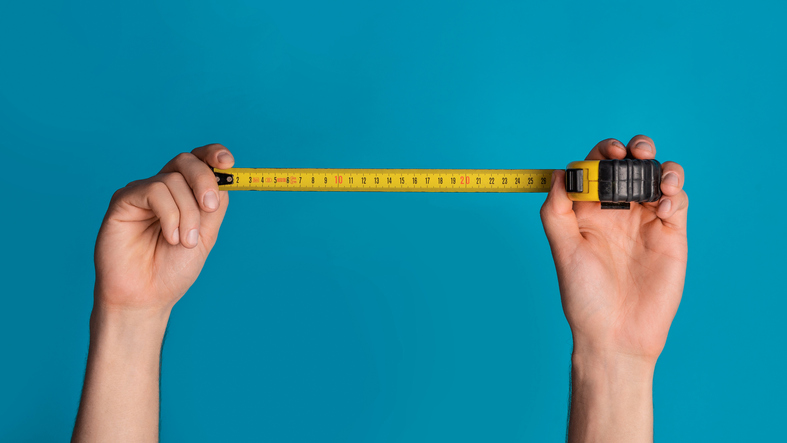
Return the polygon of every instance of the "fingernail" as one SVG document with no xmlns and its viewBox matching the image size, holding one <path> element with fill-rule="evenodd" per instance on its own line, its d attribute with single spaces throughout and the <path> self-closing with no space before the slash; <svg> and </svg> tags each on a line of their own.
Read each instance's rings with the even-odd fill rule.
<svg viewBox="0 0 787 443">
<path fill-rule="evenodd" d="M 658 212 L 663 213 L 667 213 L 670 211 L 671 207 L 671 201 L 668 199 L 663 199 L 659 205 Z"/>
<path fill-rule="evenodd" d="M 219 162 L 224 163 L 228 163 L 233 161 L 233 157 L 227 152 L 225 151 L 220 153 L 217 158 Z"/>
<path fill-rule="evenodd" d="M 643 141 L 638 143 L 634 146 L 638 149 L 644 150 L 649 152 L 653 152 L 653 148 L 652 147 L 649 143 Z"/>
<path fill-rule="evenodd" d="M 667 172 L 662 179 L 662 184 L 670 186 L 677 187 L 679 186 L 679 180 L 677 174 L 673 172 Z"/>
<path fill-rule="evenodd" d="M 617 141 L 613 141 L 611 144 L 616 147 L 621 149 L 625 150 L 625 146 L 621 143 Z"/>
<path fill-rule="evenodd" d="M 218 208 L 218 197 L 214 191 L 210 190 L 205 195 L 203 199 L 203 203 L 205 207 L 211 210 L 214 210 Z"/>
<path fill-rule="evenodd" d="M 172 238 L 173 236 L 173 241 L 175 244 L 179 243 L 180 239 L 179 238 L 179 228 L 176 228 L 173 233 Z"/>
<path fill-rule="evenodd" d="M 196 245 L 198 240 L 198 231 L 197 229 L 193 229 L 188 232 L 187 237 L 187 243 L 191 245 Z"/>
</svg>

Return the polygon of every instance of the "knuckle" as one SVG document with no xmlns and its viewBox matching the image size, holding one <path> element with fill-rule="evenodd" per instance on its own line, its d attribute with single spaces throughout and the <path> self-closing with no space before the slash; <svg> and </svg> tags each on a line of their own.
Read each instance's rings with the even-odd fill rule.
<svg viewBox="0 0 787 443">
<path fill-rule="evenodd" d="M 200 210 L 199 205 L 193 193 L 189 193 L 188 195 L 183 195 L 181 199 L 178 202 L 178 207 L 180 212 L 184 218 L 193 219 L 199 219 Z"/>
<path fill-rule="evenodd" d="M 113 193 L 111 197 L 110 202 L 113 203 L 117 201 L 122 198 L 122 197 L 125 193 L 129 185 L 126 186 L 126 187 L 118 189 Z"/>
<path fill-rule="evenodd" d="M 126 188 L 130 188 L 138 185 L 144 181 L 142 180 L 135 180 L 130 182 L 124 187 Z"/>
<path fill-rule="evenodd" d="M 153 181 L 148 183 L 146 188 L 148 194 L 160 194 L 166 192 L 170 192 L 167 186 L 164 182 L 160 181 Z"/>
<path fill-rule="evenodd" d="M 179 172 L 171 172 L 173 173 L 168 173 L 163 176 L 162 180 L 167 184 L 171 185 L 185 183 L 186 181 L 184 176 Z"/>
<path fill-rule="evenodd" d="M 173 228 L 178 226 L 179 222 L 180 214 L 175 210 L 169 210 L 160 217 L 162 224 L 166 225 Z"/>
<path fill-rule="evenodd" d="M 180 208 L 180 212 L 181 222 L 185 229 L 195 228 L 199 227 L 200 221 L 200 214 L 199 209 L 195 206 L 191 205 L 187 208 Z"/>
<path fill-rule="evenodd" d="M 186 162 L 191 160 L 194 156 L 193 154 L 185 152 L 182 152 L 175 157 L 174 160 L 176 164 L 182 164 Z"/>
</svg>

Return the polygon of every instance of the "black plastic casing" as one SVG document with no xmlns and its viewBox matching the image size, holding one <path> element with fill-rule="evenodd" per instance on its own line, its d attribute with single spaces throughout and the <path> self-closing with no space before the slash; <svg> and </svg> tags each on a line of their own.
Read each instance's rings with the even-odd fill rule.
<svg viewBox="0 0 787 443">
<path fill-rule="evenodd" d="M 661 175 L 661 164 L 655 160 L 624 159 L 620 160 L 599 160 L 598 181 L 598 193 L 600 202 L 653 202 L 658 201 L 662 194 L 660 189 Z"/>
</svg>

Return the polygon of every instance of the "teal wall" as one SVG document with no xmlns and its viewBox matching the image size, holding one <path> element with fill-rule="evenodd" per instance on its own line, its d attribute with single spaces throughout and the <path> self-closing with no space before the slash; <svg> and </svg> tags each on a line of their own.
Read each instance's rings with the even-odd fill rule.
<svg viewBox="0 0 787 443">
<path fill-rule="evenodd" d="M 787 12 L 783 2 L 484 2 L 146 1 L 129 2 L 6 2 L 0 14 L 0 152 L 5 176 L 0 228 L 3 235 L 2 265 L 0 441 L 67 441 L 76 414 L 86 356 L 93 281 L 92 247 L 111 193 L 131 180 L 151 176 L 176 153 L 215 141 L 225 144 L 245 167 L 558 168 L 584 157 L 598 140 L 644 133 L 655 139 L 660 159 L 683 163 L 690 197 L 688 276 L 683 300 L 655 374 L 655 438 L 665 442 L 778 440 L 785 411 L 784 345 L 785 157 L 787 120 Z M 383 442 L 484 441 L 562 441 L 565 433 L 571 336 L 561 308 L 554 268 L 538 216 L 543 195 L 234 193 L 218 243 L 198 281 L 173 311 L 164 350 L 161 435 L 163 441 Z"/>
</svg>

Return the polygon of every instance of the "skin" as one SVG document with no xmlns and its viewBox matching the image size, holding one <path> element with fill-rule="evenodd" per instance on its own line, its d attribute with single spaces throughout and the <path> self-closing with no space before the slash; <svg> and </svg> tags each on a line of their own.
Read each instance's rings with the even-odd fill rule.
<svg viewBox="0 0 787 443">
<path fill-rule="evenodd" d="M 630 211 L 600 211 L 598 203 L 572 203 L 566 196 L 563 171 L 554 172 L 552 188 L 540 213 L 556 265 L 564 309 L 574 337 L 572 378 L 573 385 L 569 441 L 652 441 L 652 377 L 655 364 L 680 301 L 686 265 L 686 194 L 682 191 L 683 171 L 678 164 L 667 162 L 663 168 L 665 174 L 674 174 L 675 184 L 664 177 L 662 187 L 664 198 L 656 204 L 634 205 Z M 171 310 L 197 278 L 215 241 L 228 205 L 228 193 L 219 191 L 210 167 L 229 168 L 235 163 L 230 151 L 214 143 L 177 156 L 154 177 L 131 183 L 114 194 L 99 233 L 95 251 L 96 281 L 90 325 L 91 337 L 84 387 L 72 442 L 158 442 L 160 351 Z M 629 154 L 637 158 L 654 158 L 655 146 L 649 138 L 637 135 L 626 147 L 613 139 L 602 141 L 591 152 L 587 159 L 622 158 Z M 653 150 L 639 149 L 641 141 Z"/>
<path fill-rule="evenodd" d="M 210 167 L 229 168 L 235 161 L 225 146 L 212 144 L 178 155 L 154 177 L 131 183 L 114 194 L 98 235 L 95 252 L 96 278 L 93 309 L 90 321 L 91 338 L 84 387 L 72 442 L 158 442 L 160 350 L 171 309 L 196 280 L 217 237 L 229 200 L 226 191 L 219 191 Z"/>
<path fill-rule="evenodd" d="M 670 326 L 681 300 L 687 263 L 687 237 L 686 232 L 688 197 L 682 189 L 684 181 L 683 167 L 673 162 L 664 162 L 662 170 L 662 198 L 657 202 L 632 205 L 631 210 L 600 210 L 600 202 L 571 202 L 565 191 L 565 171 L 555 171 L 550 192 L 541 210 L 542 221 L 550 244 L 557 272 L 564 312 L 571 328 L 574 344 L 572 359 L 572 399 L 568 434 L 570 442 L 640 442 L 653 441 L 652 379 L 656 362 L 664 347 Z M 653 159 L 656 154 L 655 143 L 648 137 L 639 134 L 625 145 L 614 139 L 602 140 L 587 156 L 587 160 L 620 159 L 628 156 L 639 159 Z"/>
</svg>

